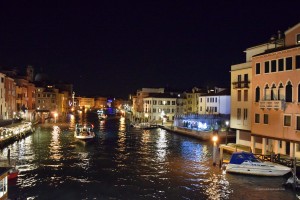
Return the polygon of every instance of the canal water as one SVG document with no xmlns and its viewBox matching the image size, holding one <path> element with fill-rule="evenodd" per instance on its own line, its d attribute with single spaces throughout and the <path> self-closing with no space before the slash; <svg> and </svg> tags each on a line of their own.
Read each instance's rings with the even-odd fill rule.
<svg viewBox="0 0 300 200">
<path fill-rule="evenodd" d="M 163 129 L 143 130 L 129 127 L 124 118 L 111 118 L 101 121 L 91 113 L 87 117 L 77 118 L 71 117 L 66 123 L 59 122 L 55 124 L 44 124 L 37 127 L 35 133 L 20 141 L 13 144 L 2 150 L 2 156 L 5 157 L 9 147 L 11 154 L 11 159 L 15 159 L 20 172 L 18 179 L 9 183 L 9 199 L 127 199 L 209 199 L 213 200 L 222 199 L 297 199 L 292 189 L 285 189 L 282 185 L 285 181 L 286 177 L 270 177 L 272 178 L 226 174 L 218 167 L 212 167 L 212 144 L 169 132 Z M 73 134 L 75 121 L 86 120 L 95 124 L 97 137 L 94 142 L 86 144 L 75 140 Z"/>
</svg>

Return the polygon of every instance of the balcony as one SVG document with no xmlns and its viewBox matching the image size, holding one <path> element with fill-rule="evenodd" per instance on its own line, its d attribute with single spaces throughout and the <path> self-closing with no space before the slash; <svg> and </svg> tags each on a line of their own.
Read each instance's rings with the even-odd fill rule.
<svg viewBox="0 0 300 200">
<path fill-rule="evenodd" d="M 280 110 L 284 110 L 285 108 L 285 101 L 279 100 L 263 100 L 259 101 L 259 108 L 262 109 L 269 109 Z"/>
<path fill-rule="evenodd" d="M 240 81 L 231 83 L 233 84 L 233 89 L 236 89 L 249 88 L 250 82 L 251 81 L 248 80 L 244 81 Z"/>
</svg>

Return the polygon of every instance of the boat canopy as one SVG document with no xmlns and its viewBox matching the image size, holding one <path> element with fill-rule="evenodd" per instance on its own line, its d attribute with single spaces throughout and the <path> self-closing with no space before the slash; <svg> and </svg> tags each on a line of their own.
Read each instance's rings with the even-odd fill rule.
<svg viewBox="0 0 300 200">
<path fill-rule="evenodd" d="M 230 164 L 240 164 L 247 160 L 247 161 L 256 162 L 261 162 L 253 153 L 245 152 L 234 152 L 232 155 L 230 162 Z"/>
</svg>

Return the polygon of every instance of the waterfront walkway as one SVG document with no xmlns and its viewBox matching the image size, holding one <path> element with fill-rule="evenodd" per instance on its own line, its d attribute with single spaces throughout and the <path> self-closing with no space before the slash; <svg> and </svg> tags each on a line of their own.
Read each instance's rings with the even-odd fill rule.
<svg viewBox="0 0 300 200">
<path fill-rule="evenodd" d="M 7 145 L 20 139 L 25 137 L 29 134 L 33 132 L 34 130 L 33 124 L 30 122 L 23 121 L 19 120 L 1 120 L 0 123 L 0 148 L 2 148 Z"/>
<path fill-rule="evenodd" d="M 160 125 L 158 126 L 166 130 L 180 134 L 196 138 L 202 140 L 211 140 L 213 135 L 217 134 L 219 138 L 220 139 L 224 139 L 227 137 L 228 139 L 233 138 L 235 138 L 235 133 L 223 131 L 216 132 L 212 131 L 201 131 L 194 129 L 190 129 L 182 127 L 174 127 L 172 123 L 170 122 Z"/>
</svg>

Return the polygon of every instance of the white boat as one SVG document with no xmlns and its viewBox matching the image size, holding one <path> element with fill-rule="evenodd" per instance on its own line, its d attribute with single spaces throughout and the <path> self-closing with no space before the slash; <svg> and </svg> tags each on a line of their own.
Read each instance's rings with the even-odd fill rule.
<svg viewBox="0 0 300 200">
<path fill-rule="evenodd" d="M 267 162 L 263 161 L 256 157 L 253 153 L 243 152 L 234 152 L 229 163 L 226 167 L 226 172 L 231 173 L 235 173 L 251 175 L 264 176 L 282 176 L 290 172 L 291 172 L 291 168 L 278 164 L 270 162 Z"/>
<path fill-rule="evenodd" d="M 95 134 L 93 128 L 94 128 L 92 124 L 76 124 L 74 135 L 75 138 L 78 139 L 85 141 L 90 140 L 95 138 Z"/>
</svg>

